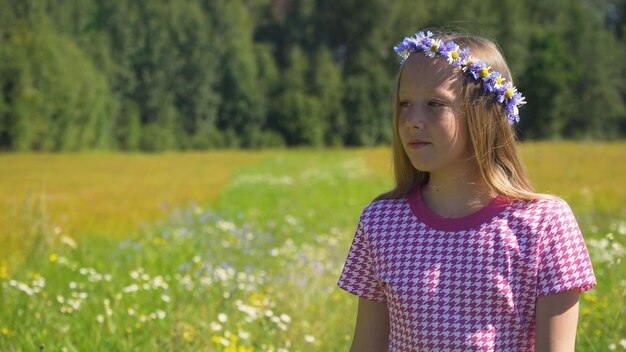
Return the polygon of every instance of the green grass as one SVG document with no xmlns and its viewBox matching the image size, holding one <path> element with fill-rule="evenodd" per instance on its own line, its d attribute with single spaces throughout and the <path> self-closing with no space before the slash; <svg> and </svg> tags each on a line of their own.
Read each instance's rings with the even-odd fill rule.
<svg viewBox="0 0 626 352">
<path fill-rule="evenodd" d="M 388 173 L 377 168 L 384 152 L 343 150 L 325 151 L 300 150 L 278 153 L 238 169 L 216 199 L 183 204 L 168 215 L 124 240 L 108 239 L 104 236 L 85 237 L 76 245 L 62 233 L 35 231 L 32 237 L 41 245 L 28 247 L 26 264 L 7 270 L 11 263 L 0 258 L 0 351 L 36 350 L 43 343 L 47 350 L 88 351 L 132 350 L 212 351 L 347 351 L 354 326 L 357 299 L 335 287 L 360 211 L 378 194 L 392 186 Z M 577 351 L 606 351 L 612 344 L 620 351 L 620 340 L 626 345 L 625 303 L 626 289 L 625 272 L 626 217 L 623 199 L 618 191 L 605 198 L 589 183 L 607 179 L 617 188 L 623 181 L 619 172 L 595 177 L 586 171 L 591 163 L 598 163 L 594 154 L 585 162 L 563 166 L 575 180 L 564 182 L 543 178 L 542 187 L 570 187 L 561 195 L 571 203 L 588 243 L 599 285 L 582 296 Z M 538 154 L 552 168 L 551 157 L 563 153 L 563 145 L 541 145 L 541 153 L 532 146 L 524 147 L 525 156 Z M 620 153 L 606 153 L 609 165 L 626 159 L 623 144 Z M 543 163 L 536 160 L 528 164 L 531 175 L 549 175 L 551 171 L 531 169 Z M 594 199 L 603 199 L 601 206 L 585 197 L 585 187 L 594 190 Z"/>
</svg>

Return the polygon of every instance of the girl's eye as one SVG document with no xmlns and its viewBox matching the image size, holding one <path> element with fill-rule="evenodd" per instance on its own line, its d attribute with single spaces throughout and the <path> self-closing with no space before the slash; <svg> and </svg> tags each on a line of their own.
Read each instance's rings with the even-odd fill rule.
<svg viewBox="0 0 626 352">
<path fill-rule="evenodd" d="M 441 102 L 437 101 L 429 101 L 428 104 L 428 106 L 433 107 L 441 107 L 445 105 Z"/>
<path fill-rule="evenodd" d="M 411 105 L 409 101 L 401 101 L 399 105 L 403 108 L 410 107 L 410 105 Z"/>
</svg>

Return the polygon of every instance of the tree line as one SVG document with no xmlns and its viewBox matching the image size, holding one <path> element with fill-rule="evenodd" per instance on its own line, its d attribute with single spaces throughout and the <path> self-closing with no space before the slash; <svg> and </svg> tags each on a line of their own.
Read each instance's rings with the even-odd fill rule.
<svg viewBox="0 0 626 352">
<path fill-rule="evenodd" d="M 391 47 L 406 36 L 425 28 L 447 28 L 461 32 L 470 31 L 497 40 L 512 69 L 517 87 L 525 94 L 528 104 L 522 108 L 518 134 L 523 139 L 613 139 L 626 137 L 625 79 L 626 57 L 625 20 L 626 0 L 478 0 L 358 0 L 117 0 L 0 0 L 0 150 L 19 151 L 121 150 L 130 151 L 152 151 L 221 148 L 254 148 L 292 146 L 370 146 L 390 142 L 391 93 L 399 62 Z"/>
</svg>

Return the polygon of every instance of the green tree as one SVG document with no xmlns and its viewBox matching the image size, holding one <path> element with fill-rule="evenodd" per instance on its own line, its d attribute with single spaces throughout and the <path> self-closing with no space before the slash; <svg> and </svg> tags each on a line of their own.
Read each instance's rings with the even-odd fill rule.
<svg viewBox="0 0 626 352">
<path fill-rule="evenodd" d="M 3 120 L 4 139 L 9 148 L 17 150 L 61 150 L 108 149 L 112 147 L 112 123 L 110 116 L 115 109 L 115 104 L 105 78 L 97 69 L 86 54 L 67 36 L 56 33 L 46 21 L 36 26 L 29 25 L 26 21 L 16 23 L 11 29 L 4 31 L 4 38 L 0 46 L 0 55 L 3 59 L 0 65 L 0 76 L 2 80 L 3 96 L 5 104 Z"/>
<path fill-rule="evenodd" d="M 222 35 L 223 45 L 219 64 L 222 73 L 218 85 L 218 89 L 224 98 L 219 107 L 217 125 L 220 130 L 230 130 L 232 135 L 238 135 L 239 141 L 234 140 L 228 144 L 235 145 L 240 143 L 246 147 L 250 147 L 251 136 L 259 131 L 264 124 L 267 114 L 262 103 L 262 94 L 257 84 L 258 73 L 253 41 L 254 21 L 245 5 L 239 0 L 231 1 L 217 0 L 207 2 L 208 11 L 215 26 L 215 30 Z"/>
<path fill-rule="evenodd" d="M 348 127 L 342 103 L 343 97 L 343 80 L 340 70 L 334 62 L 328 49 L 322 47 L 317 51 L 317 55 L 311 69 L 313 77 L 312 84 L 312 94 L 319 99 L 321 106 L 320 117 L 326 126 L 325 131 L 325 144 L 338 146 L 343 145 L 347 134 Z"/>
<path fill-rule="evenodd" d="M 523 137 L 532 139 L 555 138 L 562 135 L 567 119 L 573 112 L 568 108 L 572 102 L 573 98 L 570 90 L 572 85 L 580 79 L 580 73 L 573 59 L 561 43 L 561 39 L 553 35 L 539 32 L 532 38 L 530 46 L 530 55 L 526 72 L 520 77 L 519 84 L 520 90 L 524 92 L 528 104 L 523 108 L 520 125 L 520 129 L 524 132 Z"/>
</svg>

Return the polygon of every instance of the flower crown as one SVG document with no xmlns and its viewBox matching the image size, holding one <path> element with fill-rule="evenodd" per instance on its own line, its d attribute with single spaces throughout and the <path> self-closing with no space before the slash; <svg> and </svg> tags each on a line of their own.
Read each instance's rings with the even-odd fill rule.
<svg viewBox="0 0 626 352">
<path fill-rule="evenodd" d="M 394 51 L 402 57 L 403 64 L 412 52 L 422 52 L 429 57 L 444 57 L 453 66 L 458 67 L 474 81 L 483 83 L 483 90 L 487 93 L 495 93 L 497 102 L 503 106 L 507 112 L 508 120 L 511 125 L 519 121 L 519 112 L 518 107 L 526 103 L 525 99 L 510 82 L 505 82 L 505 78 L 498 72 L 491 69 L 484 61 L 470 57 L 470 48 L 461 48 L 453 41 L 448 41 L 444 43 L 442 40 L 433 38 L 433 33 L 429 31 L 425 33 L 421 31 L 411 37 L 407 37 L 401 42 L 394 47 Z"/>
</svg>

